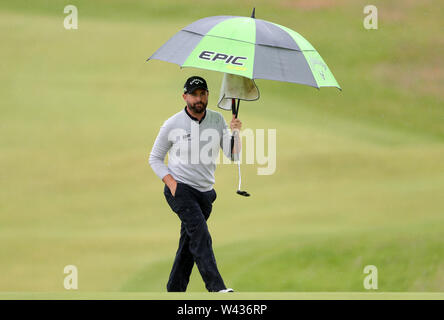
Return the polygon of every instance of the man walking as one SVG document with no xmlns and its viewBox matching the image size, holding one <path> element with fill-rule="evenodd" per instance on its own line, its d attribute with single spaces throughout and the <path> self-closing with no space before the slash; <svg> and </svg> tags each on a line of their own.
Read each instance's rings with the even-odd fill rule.
<svg viewBox="0 0 444 320">
<path fill-rule="evenodd" d="M 235 134 L 235 143 L 231 151 L 231 136 L 224 118 L 219 112 L 206 109 L 209 95 L 207 84 L 203 78 L 194 76 L 187 79 L 184 86 L 183 98 L 186 103 L 185 108 L 164 122 L 156 139 L 149 158 L 149 163 L 156 174 L 165 183 L 164 192 L 166 200 L 171 208 L 178 216 L 181 221 L 181 227 L 179 245 L 167 285 L 167 291 L 185 292 L 187 287 L 194 263 L 196 264 L 208 291 L 213 292 L 232 292 L 232 289 L 227 289 L 218 270 L 212 247 L 212 240 L 206 222 L 212 210 L 212 205 L 217 196 L 213 186 L 215 182 L 214 174 L 216 166 L 214 161 L 221 147 L 226 156 L 238 159 L 241 146 L 239 134 Z M 230 127 L 233 132 L 239 133 L 241 126 L 241 121 L 233 116 Z M 167 152 L 169 154 L 168 167 L 163 163 Z"/>
</svg>

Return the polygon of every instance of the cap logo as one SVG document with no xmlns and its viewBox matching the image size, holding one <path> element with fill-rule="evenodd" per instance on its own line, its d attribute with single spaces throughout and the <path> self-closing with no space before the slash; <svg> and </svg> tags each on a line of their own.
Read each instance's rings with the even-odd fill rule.
<svg viewBox="0 0 444 320">
<path fill-rule="evenodd" d="M 191 81 L 190 84 L 191 85 L 196 84 L 203 83 L 203 81 L 199 79 L 195 79 Z"/>
</svg>

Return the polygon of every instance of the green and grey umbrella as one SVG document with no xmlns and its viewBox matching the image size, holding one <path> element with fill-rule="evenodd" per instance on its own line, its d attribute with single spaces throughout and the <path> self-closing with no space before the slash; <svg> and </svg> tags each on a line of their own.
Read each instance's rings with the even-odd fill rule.
<svg viewBox="0 0 444 320">
<path fill-rule="evenodd" d="M 210 70 L 242 76 L 251 79 L 264 79 L 296 83 L 311 86 L 316 88 L 325 87 L 334 87 L 341 89 L 332 73 L 320 55 L 308 41 L 298 33 L 281 25 L 254 18 L 254 10 L 252 17 L 228 16 L 214 16 L 201 19 L 185 27 L 173 36 L 148 59 L 157 59 L 177 64 L 182 67 L 192 67 Z"/>
<path fill-rule="evenodd" d="M 218 106 L 223 109 L 230 110 L 237 117 L 240 100 L 256 100 L 259 95 L 253 79 L 264 79 L 296 83 L 311 86 L 316 88 L 325 87 L 335 87 L 341 89 L 332 73 L 320 55 L 308 41 L 298 33 L 281 25 L 255 18 L 253 9 L 252 17 L 228 16 L 214 16 L 201 19 L 187 26 L 178 32 L 153 54 L 148 60 L 154 59 L 161 60 L 177 64 L 182 67 L 193 67 L 221 72 L 225 74 Z M 244 196 L 250 196 L 248 192 L 240 190 L 241 182 L 240 164 L 238 161 L 239 175 L 239 185 L 237 193 Z M 241 86 L 240 90 L 232 90 L 235 85 Z M 226 100 L 231 101 L 231 108 L 227 107 Z M 234 141 L 234 135 L 230 141 L 233 149 Z M 245 98 L 253 93 L 256 98 Z"/>
</svg>

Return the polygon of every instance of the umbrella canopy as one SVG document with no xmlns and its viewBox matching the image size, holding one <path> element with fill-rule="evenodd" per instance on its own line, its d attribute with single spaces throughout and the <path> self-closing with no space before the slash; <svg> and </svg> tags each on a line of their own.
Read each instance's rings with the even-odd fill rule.
<svg viewBox="0 0 444 320">
<path fill-rule="evenodd" d="M 281 25 L 254 18 L 254 17 L 224 16 L 214 16 L 201 19 L 187 26 L 174 35 L 147 60 L 156 59 L 177 64 L 182 67 L 194 67 L 242 76 L 251 79 L 266 79 L 303 84 L 317 88 L 324 87 L 335 87 L 341 89 L 333 75 L 320 55 L 308 41 L 298 33 Z"/>
</svg>

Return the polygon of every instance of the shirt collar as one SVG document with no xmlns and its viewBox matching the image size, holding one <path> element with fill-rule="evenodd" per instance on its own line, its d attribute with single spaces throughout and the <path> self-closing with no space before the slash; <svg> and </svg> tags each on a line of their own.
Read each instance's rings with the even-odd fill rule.
<svg viewBox="0 0 444 320">
<path fill-rule="evenodd" d="M 185 106 L 184 110 L 186 113 L 192 120 L 199 121 L 199 125 L 205 118 L 206 114 L 206 109 L 203 116 L 201 120 L 200 121 L 189 113 L 187 109 L 187 106 Z"/>
</svg>

